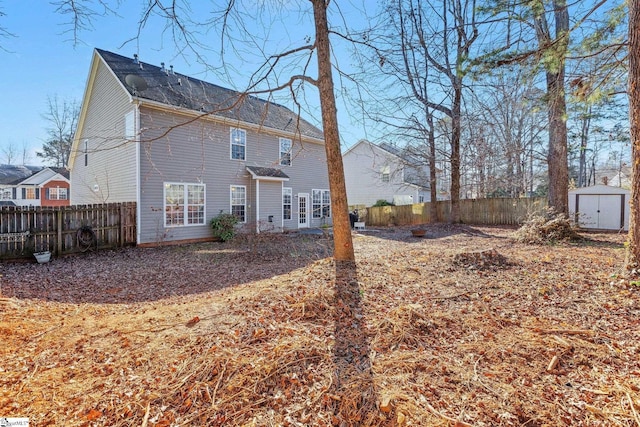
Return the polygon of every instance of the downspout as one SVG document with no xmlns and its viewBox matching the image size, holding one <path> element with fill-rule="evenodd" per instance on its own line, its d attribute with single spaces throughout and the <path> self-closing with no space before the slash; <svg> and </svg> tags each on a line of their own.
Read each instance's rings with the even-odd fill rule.
<svg viewBox="0 0 640 427">
<path fill-rule="evenodd" d="M 259 226 L 260 208 L 260 187 L 259 183 L 260 183 L 259 179 L 256 179 L 256 233 L 259 234 L 260 232 Z"/>
<path fill-rule="evenodd" d="M 136 218 L 136 243 L 138 246 L 141 242 L 141 163 L 140 140 L 140 118 L 139 101 L 134 101 L 134 125 L 136 165 Z"/>
</svg>

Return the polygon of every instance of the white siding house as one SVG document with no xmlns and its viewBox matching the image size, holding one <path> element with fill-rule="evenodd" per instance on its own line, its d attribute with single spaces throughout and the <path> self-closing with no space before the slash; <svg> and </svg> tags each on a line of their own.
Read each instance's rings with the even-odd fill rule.
<svg viewBox="0 0 640 427">
<path fill-rule="evenodd" d="M 427 165 L 419 159 L 409 155 L 403 154 L 402 150 L 388 144 L 374 144 L 365 140 L 361 140 L 343 153 L 343 161 L 348 203 L 350 205 L 359 205 L 372 206 L 379 200 L 385 200 L 400 205 L 425 202 L 429 201 L 429 174 Z"/>
</svg>

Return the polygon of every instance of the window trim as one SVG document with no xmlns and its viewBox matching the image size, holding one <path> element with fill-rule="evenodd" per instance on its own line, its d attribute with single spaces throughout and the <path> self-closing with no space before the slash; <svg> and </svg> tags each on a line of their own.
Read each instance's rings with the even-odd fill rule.
<svg viewBox="0 0 640 427">
<path fill-rule="evenodd" d="M 282 187 L 282 216 L 283 220 L 293 220 L 293 192 L 291 187 Z M 288 219 L 285 213 L 287 204 L 289 206 L 289 216 Z M 285 201 L 285 196 L 289 196 L 289 202 L 287 203 Z"/>
<path fill-rule="evenodd" d="M 64 187 L 49 187 L 51 188 L 47 188 L 47 196 L 48 200 L 68 200 L 68 189 Z M 60 194 L 62 191 L 64 194 L 64 198 L 60 198 Z M 52 190 L 54 190 L 55 195 L 55 199 L 52 195 Z"/>
<path fill-rule="evenodd" d="M 2 187 L 4 188 L 0 188 L 0 200 L 13 200 L 14 196 L 13 197 L 14 190 L 10 187 Z"/>
<path fill-rule="evenodd" d="M 291 166 L 292 162 L 292 154 L 293 142 L 290 138 L 279 137 L 279 165 L 284 166 Z M 289 149 L 284 152 L 282 144 L 287 141 L 289 145 Z"/>
<path fill-rule="evenodd" d="M 23 187 L 24 195 L 23 199 L 26 200 L 39 200 L 37 188 L 33 187 Z M 33 198 L 32 196 L 31 198 L 29 193 L 32 193 Z"/>
<path fill-rule="evenodd" d="M 247 146 L 246 142 L 247 138 L 247 134 L 246 130 L 240 128 L 230 127 L 230 159 L 240 161 L 246 161 L 246 157 Z M 243 147 L 243 154 L 242 158 L 234 158 L 234 146 Z M 234 141 L 234 133 L 237 132 L 243 136 L 241 143 Z"/>
<path fill-rule="evenodd" d="M 230 207 L 229 212 L 234 215 L 233 208 L 234 206 L 243 206 L 243 216 L 242 220 L 238 219 L 240 223 L 247 223 L 247 218 L 248 214 L 247 209 L 247 189 L 246 185 L 230 185 L 230 189 L 229 198 Z M 244 197 L 243 204 L 241 205 L 238 204 L 234 205 L 233 192 L 234 188 L 242 188 L 244 192 Z"/>
<path fill-rule="evenodd" d="M 163 182 L 163 219 L 164 227 L 169 228 L 184 227 L 201 226 L 206 224 L 206 184 L 200 183 L 172 182 Z M 183 186 L 182 213 L 182 223 L 167 223 L 167 197 L 167 186 Z M 202 188 L 202 203 L 189 203 L 189 187 L 197 187 Z M 201 205 L 202 209 L 201 222 L 190 223 L 189 212 L 190 214 L 189 207 L 200 207 Z"/>
<path fill-rule="evenodd" d="M 331 203 L 330 190 L 326 189 L 311 189 L 311 199 L 312 213 L 311 218 L 314 219 L 331 218 Z M 315 194 L 319 192 L 320 194 L 320 203 L 315 203 Z M 328 215 L 326 216 L 322 215 L 326 206 L 328 209 Z M 328 196 L 328 203 L 324 203 L 324 196 L 326 193 Z M 319 209 L 314 208 L 319 205 Z"/>
<path fill-rule="evenodd" d="M 381 172 L 380 170 L 381 176 L 381 182 L 386 183 L 390 183 L 390 166 L 386 165 L 386 166 L 381 167 Z"/>
</svg>

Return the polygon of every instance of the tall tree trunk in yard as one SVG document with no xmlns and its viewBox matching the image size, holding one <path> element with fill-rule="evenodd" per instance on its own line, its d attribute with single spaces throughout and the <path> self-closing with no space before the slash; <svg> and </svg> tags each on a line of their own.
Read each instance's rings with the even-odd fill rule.
<svg viewBox="0 0 640 427">
<path fill-rule="evenodd" d="M 549 206 L 559 213 L 568 215 L 568 174 L 566 108 L 565 91 L 565 65 L 569 41 L 569 15 L 566 0 L 553 0 L 554 11 L 555 33 L 553 37 L 544 13 L 544 7 L 539 0 L 531 5 L 541 11 L 535 18 L 535 27 L 539 45 L 544 54 L 543 60 L 546 73 L 548 114 L 549 120 L 549 149 L 548 156 L 549 186 L 548 196 Z"/>
<path fill-rule="evenodd" d="M 631 192 L 628 243 L 626 262 L 627 270 L 637 277 L 640 266 L 640 89 L 638 85 L 640 81 L 640 0 L 629 0 L 629 60 L 628 89 L 632 152 Z"/>
<path fill-rule="evenodd" d="M 434 126 L 433 115 L 429 111 L 427 114 L 428 133 L 429 153 L 428 157 L 429 159 L 430 193 L 430 216 L 431 222 L 435 223 L 438 222 L 437 197 L 437 183 L 436 150 L 435 130 Z"/>
<path fill-rule="evenodd" d="M 563 70 L 557 73 L 547 72 L 547 92 L 549 99 L 549 151 L 548 155 L 549 185 L 549 192 L 548 194 L 549 206 L 555 209 L 558 213 L 562 213 L 568 216 L 568 171 L 567 148 L 566 105 L 565 99 L 564 82 L 564 64 Z"/>
<path fill-rule="evenodd" d="M 460 148 L 461 126 L 462 79 L 454 78 L 454 95 L 452 111 L 451 160 L 451 210 L 450 223 L 461 223 L 460 210 Z"/>
<path fill-rule="evenodd" d="M 316 33 L 316 43 L 318 67 L 317 85 L 319 89 L 326 154 L 327 157 L 333 221 L 334 247 L 334 261 L 354 261 L 355 259 L 348 213 L 348 207 L 338 126 L 336 105 L 332 75 L 332 68 L 328 25 L 326 9 L 328 4 L 327 0 L 312 0 Z"/>
</svg>

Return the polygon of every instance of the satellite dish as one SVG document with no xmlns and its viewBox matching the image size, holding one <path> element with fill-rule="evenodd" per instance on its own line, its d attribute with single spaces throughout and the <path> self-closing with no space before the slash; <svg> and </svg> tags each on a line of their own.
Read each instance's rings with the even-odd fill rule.
<svg viewBox="0 0 640 427">
<path fill-rule="evenodd" d="M 145 91 L 148 87 L 147 83 L 143 77 L 133 74 L 127 74 L 125 77 L 125 82 L 134 92 Z"/>
</svg>

